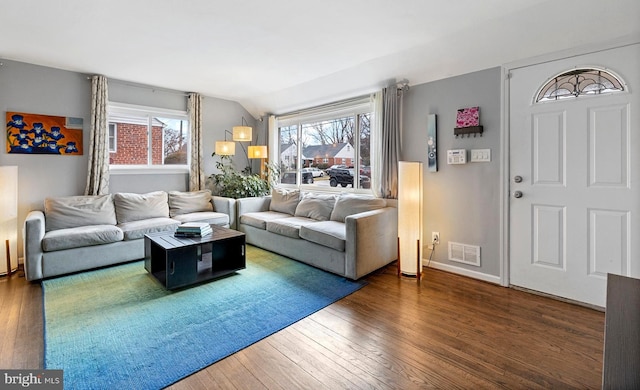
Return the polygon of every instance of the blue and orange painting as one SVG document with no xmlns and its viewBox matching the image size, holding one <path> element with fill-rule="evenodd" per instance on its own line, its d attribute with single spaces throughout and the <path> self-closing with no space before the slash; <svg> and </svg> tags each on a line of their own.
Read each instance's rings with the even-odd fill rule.
<svg viewBox="0 0 640 390">
<path fill-rule="evenodd" d="M 13 112 L 6 112 L 7 126 L 7 153 L 24 154 L 83 155 L 83 141 L 82 118 L 77 118 Z"/>
</svg>

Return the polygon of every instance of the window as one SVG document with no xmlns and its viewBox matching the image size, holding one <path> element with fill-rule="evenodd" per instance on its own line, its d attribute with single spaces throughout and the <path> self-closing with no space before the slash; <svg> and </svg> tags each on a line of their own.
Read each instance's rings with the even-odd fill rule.
<svg viewBox="0 0 640 390">
<path fill-rule="evenodd" d="M 117 168 L 148 168 L 166 169 L 166 167 L 178 167 L 183 169 L 188 169 L 189 124 L 186 112 L 110 103 L 108 116 L 109 136 L 110 166 Z"/>
<path fill-rule="evenodd" d="M 281 175 L 280 182 L 284 184 L 306 185 L 326 189 L 369 190 L 371 186 L 370 148 L 371 142 L 371 119 L 373 106 L 369 96 L 339 103 L 326 107 L 322 107 L 276 118 L 278 141 L 274 143 L 280 146 L 279 154 L 275 154 Z M 302 171 L 301 168 L 316 168 L 324 173 L 313 175 L 311 170 Z"/>
<path fill-rule="evenodd" d="M 540 90 L 536 98 L 536 102 L 551 101 L 570 98 L 576 98 L 580 96 L 593 95 L 623 91 L 624 87 L 622 83 L 616 76 L 609 72 L 604 70 L 588 68 L 570 70 L 550 79 Z"/>
<path fill-rule="evenodd" d="M 108 144 L 109 152 L 117 152 L 117 124 L 115 123 L 109 123 L 108 126 Z"/>
</svg>

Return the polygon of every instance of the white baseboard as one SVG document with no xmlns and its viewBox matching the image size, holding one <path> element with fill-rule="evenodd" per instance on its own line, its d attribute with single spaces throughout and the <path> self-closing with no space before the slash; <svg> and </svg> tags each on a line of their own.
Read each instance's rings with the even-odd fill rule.
<svg viewBox="0 0 640 390">
<path fill-rule="evenodd" d="M 476 279 L 491 283 L 501 285 L 501 280 L 499 276 L 491 275 L 459 267 L 452 265 L 441 263 L 435 261 L 431 261 L 429 268 L 433 268 Z"/>
</svg>

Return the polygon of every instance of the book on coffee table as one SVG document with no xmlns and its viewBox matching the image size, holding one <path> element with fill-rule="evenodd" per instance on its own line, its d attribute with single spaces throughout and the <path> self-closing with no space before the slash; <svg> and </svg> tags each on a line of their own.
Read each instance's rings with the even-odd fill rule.
<svg viewBox="0 0 640 390">
<path fill-rule="evenodd" d="M 188 222 L 182 224 L 178 226 L 175 232 L 175 237 L 201 237 L 212 233 L 212 230 L 209 224 L 204 222 Z"/>
</svg>

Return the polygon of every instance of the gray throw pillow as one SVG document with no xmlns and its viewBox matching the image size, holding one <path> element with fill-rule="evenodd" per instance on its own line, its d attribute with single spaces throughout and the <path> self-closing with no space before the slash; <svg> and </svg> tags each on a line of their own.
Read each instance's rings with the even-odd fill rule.
<svg viewBox="0 0 640 390">
<path fill-rule="evenodd" d="M 302 198 L 296 208 L 295 213 L 295 217 L 305 217 L 320 221 L 328 221 L 330 217 L 336 201 L 336 195 L 315 194 L 307 193 Z"/>
<path fill-rule="evenodd" d="M 169 209 L 170 217 L 174 217 L 174 216 L 196 212 L 213 211 L 212 196 L 211 192 L 208 190 L 202 190 L 198 191 L 183 192 L 179 191 L 171 191 L 168 193 Z"/>
<path fill-rule="evenodd" d="M 46 198 L 44 202 L 45 224 L 45 230 L 48 231 L 92 225 L 116 225 L 116 216 L 114 208 L 113 200 L 111 195 L 99 195 L 97 196 L 74 196 L 66 197 Z"/>
<path fill-rule="evenodd" d="M 345 222 L 346 217 L 351 215 L 386 207 L 386 202 L 384 199 L 350 194 L 341 194 L 338 198 L 331 214 L 330 221 Z"/>
<path fill-rule="evenodd" d="M 156 191 L 144 194 L 126 193 L 115 193 L 114 198 L 117 219 L 119 224 L 152 218 L 165 217 L 169 217 L 168 194 L 163 191 Z"/>
<path fill-rule="evenodd" d="M 275 211 L 284 213 L 294 215 L 297 206 L 300 198 L 300 192 L 298 189 L 294 189 L 274 188 L 272 191 L 272 198 L 270 204 L 270 211 Z"/>
</svg>

